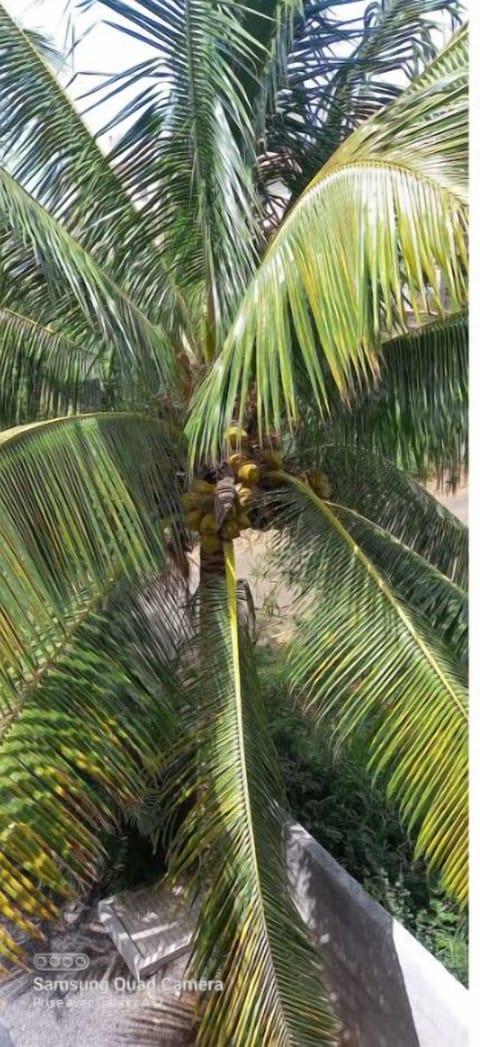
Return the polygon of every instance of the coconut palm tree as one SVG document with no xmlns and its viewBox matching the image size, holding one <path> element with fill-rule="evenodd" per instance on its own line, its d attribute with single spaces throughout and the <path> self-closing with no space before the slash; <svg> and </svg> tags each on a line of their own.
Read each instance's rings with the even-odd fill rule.
<svg viewBox="0 0 480 1047">
<path fill-rule="evenodd" d="M 21 955 L 14 928 L 35 934 L 37 917 L 54 917 L 62 900 L 87 889 L 102 871 L 106 840 L 124 811 L 157 833 L 168 830 L 170 873 L 200 899 L 192 969 L 226 986 L 202 1002 L 198 1043 L 333 1044 L 336 1035 L 318 955 L 288 894 L 283 847 L 283 788 L 256 674 L 254 645 L 235 566 L 235 541 L 245 529 L 272 529 L 275 569 L 295 584 L 296 632 L 285 655 L 295 693 L 315 729 L 327 721 L 341 744 L 360 729 L 369 740 L 372 773 L 388 771 L 388 789 L 427 860 L 453 896 L 466 899 L 465 529 L 402 469 L 457 475 L 466 457 L 466 234 L 467 34 L 461 26 L 438 55 L 434 46 L 437 12 L 458 16 L 454 2 L 371 3 L 360 21 L 343 5 L 267 1 L 244 5 L 202 0 L 101 0 L 107 20 L 145 45 L 145 60 L 96 86 L 86 102 L 118 108 L 104 133 L 121 124 L 113 147 L 91 136 L 54 72 L 56 56 L 40 34 L 21 29 L 0 6 L 1 279 L 0 332 L 1 731 L 0 768 L 0 950 L 8 963 Z M 189 553 L 200 548 L 200 589 L 191 593 Z"/>
</svg>

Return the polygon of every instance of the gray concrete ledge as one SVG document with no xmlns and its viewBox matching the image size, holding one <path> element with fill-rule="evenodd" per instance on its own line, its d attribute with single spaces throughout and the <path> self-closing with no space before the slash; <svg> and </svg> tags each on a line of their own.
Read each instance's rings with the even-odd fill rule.
<svg viewBox="0 0 480 1047">
<path fill-rule="evenodd" d="M 297 823 L 289 822 L 287 829 L 287 857 L 292 895 L 315 940 L 321 945 L 327 979 L 335 1009 L 345 1028 L 342 1042 L 349 1047 L 466 1047 L 468 1040 L 468 992 L 411 934 L 366 893 L 360 885 Z"/>
</svg>

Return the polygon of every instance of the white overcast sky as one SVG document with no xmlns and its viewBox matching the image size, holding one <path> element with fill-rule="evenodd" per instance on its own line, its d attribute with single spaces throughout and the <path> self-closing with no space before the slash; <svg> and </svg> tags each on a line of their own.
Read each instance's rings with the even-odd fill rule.
<svg viewBox="0 0 480 1047">
<path fill-rule="evenodd" d="M 147 51 L 146 45 L 123 34 L 102 23 L 103 18 L 113 17 L 100 3 L 94 2 L 87 14 L 79 12 L 76 0 L 2 0 L 8 10 L 19 22 L 27 27 L 40 29 L 50 37 L 61 51 L 65 52 L 65 34 L 68 23 L 67 11 L 75 25 L 77 44 L 74 57 L 75 83 L 68 89 L 76 100 L 86 90 L 98 82 L 96 77 L 84 77 L 80 75 L 83 70 L 99 74 L 108 74 L 124 70 L 145 58 Z M 85 121 L 96 132 L 118 108 L 119 102 L 118 98 L 101 109 L 85 114 Z M 348 17 L 361 16 L 367 0 L 360 0 L 348 8 Z M 83 100 L 76 103 L 82 112 L 89 102 Z M 121 105 L 126 100 L 126 96 L 121 95 Z M 67 80 L 66 70 L 61 80 Z"/>
<path fill-rule="evenodd" d="M 99 3 L 94 3 L 88 12 L 79 12 L 76 0 L 2 0 L 11 15 L 25 27 L 39 29 L 52 40 L 62 54 L 66 54 L 71 44 L 71 35 L 66 41 L 66 34 L 69 24 L 68 15 L 75 28 L 76 47 L 67 67 L 60 74 L 63 83 L 69 83 L 68 90 L 92 131 L 98 131 L 119 108 L 118 98 L 95 111 L 84 112 L 92 102 L 80 96 L 103 79 L 103 75 L 117 73 L 144 59 L 147 49 L 145 45 L 104 24 L 103 20 L 109 17 L 109 12 Z M 72 63 L 76 74 L 75 81 L 71 84 Z M 81 76 L 83 70 L 99 76 Z M 127 101 L 126 92 L 121 98 L 120 105 Z"/>
</svg>

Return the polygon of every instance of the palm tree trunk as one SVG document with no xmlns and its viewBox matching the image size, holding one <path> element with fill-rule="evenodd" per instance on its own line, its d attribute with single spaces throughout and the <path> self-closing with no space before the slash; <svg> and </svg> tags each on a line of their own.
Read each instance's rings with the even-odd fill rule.
<svg viewBox="0 0 480 1047">
<path fill-rule="evenodd" d="M 212 579 L 224 576 L 225 571 L 223 546 L 213 554 L 200 550 L 200 590 Z"/>
</svg>

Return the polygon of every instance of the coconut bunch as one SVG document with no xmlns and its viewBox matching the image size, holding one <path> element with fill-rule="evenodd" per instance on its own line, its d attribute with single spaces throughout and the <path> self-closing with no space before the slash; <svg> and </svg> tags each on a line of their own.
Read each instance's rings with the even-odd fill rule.
<svg viewBox="0 0 480 1047">
<path fill-rule="evenodd" d="M 233 425 L 226 433 L 225 437 L 228 453 L 227 461 L 239 484 L 252 488 L 261 485 L 263 480 L 272 472 L 284 468 L 283 456 L 280 446 L 280 438 L 274 434 L 268 437 L 269 447 L 260 447 L 254 437 L 250 438 L 246 431 Z"/>
<path fill-rule="evenodd" d="M 252 487 L 270 487 L 272 483 L 280 483 L 279 471 L 298 475 L 320 498 L 329 499 L 332 494 L 332 487 L 329 478 L 325 473 L 315 470 L 298 473 L 291 462 L 287 463 L 283 457 L 280 438 L 276 435 L 268 437 L 269 447 L 260 447 L 254 439 L 250 439 L 245 431 L 233 426 L 225 435 L 229 449 L 228 462 L 240 483 Z M 234 444 L 235 450 L 231 451 Z"/>
<path fill-rule="evenodd" d="M 231 541 L 238 537 L 242 531 L 250 527 L 251 523 L 246 511 L 248 504 L 254 499 L 251 487 L 240 484 L 232 485 L 232 496 L 228 507 L 220 524 L 216 510 L 216 498 L 221 481 L 215 484 L 203 479 L 195 479 L 189 491 L 182 496 L 186 524 L 189 530 L 199 532 L 201 545 L 204 552 L 212 554 L 220 550 L 222 541 Z"/>
<path fill-rule="evenodd" d="M 279 436 L 269 436 L 269 448 L 261 447 L 245 430 L 233 425 L 225 434 L 226 458 L 221 469 L 214 475 L 215 479 L 195 478 L 189 490 L 182 496 L 186 526 L 191 531 L 199 533 L 203 551 L 212 554 L 220 550 L 222 541 L 232 541 L 253 524 L 247 512 L 252 509 L 258 525 L 263 517 L 254 510 L 256 490 L 270 487 L 282 481 L 279 472 L 297 472 L 284 463 Z M 311 470 L 298 475 L 322 498 L 330 498 L 332 491 L 329 479 L 324 473 Z"/>
</svg>

